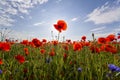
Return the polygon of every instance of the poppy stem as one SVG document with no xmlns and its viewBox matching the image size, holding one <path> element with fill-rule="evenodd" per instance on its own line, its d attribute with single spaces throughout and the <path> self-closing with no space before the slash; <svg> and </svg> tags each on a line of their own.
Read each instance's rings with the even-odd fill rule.
<svg viewBox="0 0 120 80">
<path fill-rule="evenodd" d="M 58 34 L 58 40 L 59 42 L 60 35 L 60 31 Z"/>
<path fill-rule="evenodd" d="M 65 40 L 65 36 L 63 36 L 63 43 Z"/>
</svg>

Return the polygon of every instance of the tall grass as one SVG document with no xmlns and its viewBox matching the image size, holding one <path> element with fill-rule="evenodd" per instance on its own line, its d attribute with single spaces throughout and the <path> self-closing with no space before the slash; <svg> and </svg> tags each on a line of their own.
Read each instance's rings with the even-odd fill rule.
<svg viewBox="0 0 120 80">
<path fill-rule="evenodd" d="M 19 43 L 14 43 L 16 44 L 11 45 L 11 50 L 7 52 L 0 50 L 0 57 L 3 61 L 3 63 L 4 64 L 0 65 L 0 70 L 2 70 L 2 72 L 0 75 L 0 80 L 112 80 L 116 80 L 120 79 L 120 75 L 116 76 L 114 75 L 118 73 L 116 72 L 111 72 L 108 67 L 108 64 L 115 64 L 116 66 L 120 66 L 120 56 L 119 52 L 115 54 L 109 53 L 111 52 L 106 52 L 102 51 L 98 53 L 96 52 L 93 53 L 89 48 L 89 46 L 84 46 L 81 50 L 75 51 L 74 52 L 73 45 L 74 44 L 67 44 L 69 50 L 65 50 L 62 46 L 66 43 L 59 43 L 56 45 L 52 45 L 54 44 L 47 43 L 40 47 L 37 47 L 37 48 L 29 46 L 23 45 Z M 18 55 L 16 54 L 20 54 L 24 56 L 25 56 L 25 62 L 21 64 L 15 59 L 15 55 Z M 54 49 L 55 54 L 54 56 L 50 56 L 49 54 L 52 48 L 53 49 Z M 28 48 L 29 52 L 29 54 L 27 55 L 25 55 L 24 48 Z M 45 51 L 45 53 L 43 54 L 39 51 L 42 49 L 46 50 Z M 63 54 L 67 54 L 67 56 L 68 57 L 64 58 Z M 77 70 L 80 68 L 81 68 L 81 70 Z M 109 74 L 110 74 L 110 76 L 106 76 Z M 118 45 L 120 44 L 115 44 Z"/>
</svg>

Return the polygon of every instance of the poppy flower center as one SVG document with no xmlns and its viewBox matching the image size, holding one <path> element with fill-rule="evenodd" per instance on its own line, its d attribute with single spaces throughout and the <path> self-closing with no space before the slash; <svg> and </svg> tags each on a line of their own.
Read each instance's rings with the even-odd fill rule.
<svg viewBox="0 0 120 80">
<path fill-rule="evenodd" d="M 57 28 L 62 29 L 62 26 L 60 25 L 57 26 L 59 27 Z"/>
</svg>

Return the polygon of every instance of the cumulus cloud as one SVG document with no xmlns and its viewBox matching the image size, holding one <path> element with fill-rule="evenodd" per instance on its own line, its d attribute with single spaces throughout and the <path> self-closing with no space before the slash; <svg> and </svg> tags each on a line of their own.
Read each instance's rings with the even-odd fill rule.
<svg viewBox="0 0 120 80">
<path fill-rule="evenodd" d="M 19 14 L 29 14 L 29 9 L 33 8 L 34 6 L 38 4 L 42 4 L 48 2 L 48 0 L 1 0 L 0 3 L 0 26 L 12 26 L 15 21 L 16 20 L 11 17 L 18 15 Z M 18 16 L 23 19 L 25 17 L 23 16 Z"/>
<path fill-rule="evenodd" d="M 24 19 L 24 16 L 20 16 L 21 19 Z"/>
<path fill-rule="evenodd" d="M 3 14 L 5 15 L 0 16 L 0 26 L 12 26 L 12 23 L 15 22 L 11 17 L 10 19 L 10 16 Z"/>
<path fill-rule="evenodd" d="M 111 34 L 115 34 L 115 32 L 113 31 L 110 32 L 102 33 L 95 34 L 96 38 L 101 37 L 105 37 Z"/>
<path fill-rule="evenodd" d="M 75 17 L 71 19 L 71 21 L 75 21 L 79 18 Z"/>
<path fill-rule="evenodd" d="M 120 32 L 120 24 L 119 26 L 113 29 L 113 31 L 117 33 Z"/>
<path fill-rule="evenodd" d="M 98 27 L 91 30 L 90 31 L 92 32 L 101 31 L 105 29 L 107 27 L 103 26 L 102 27 Z"/>
<path fill-rule="evenodd" d="M 35 26 L 39 26 L 45 23 L 46 22 L 40 22 L 32 24 Z"/>
<path fill-rule="evenodd" d="M 5 37 L 6 39 L 15 40 L 22 41 L 23 40 L 27 40 L 25 39 L 30 40 L 32 39 L 36 36 L 32 35 L 36 33 L 33 32 L 31 32 L 21 31 L 23 32 L 19 31 L 11 30 L 11 32 Z"/>
<path fill-rule="evenodd" d="M 116 22 L 120 22 L 120 0 L 116 0 L 118 1 L 114 3 L 113 1 L 112 5 L 108 2 L 107 2 L 103 5 L 102 6 L 95 9 L 89 14 L 87 15 L 87 19 L 84 21 L 87 22 L 91 21 L 94 22 L 96 24 L 104 24 Z"/>
</svg>

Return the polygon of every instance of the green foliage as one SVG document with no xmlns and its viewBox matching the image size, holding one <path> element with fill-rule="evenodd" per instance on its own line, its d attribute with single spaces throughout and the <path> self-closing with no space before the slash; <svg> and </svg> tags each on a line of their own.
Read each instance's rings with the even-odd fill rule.
<svg viewBox="0 0 120 80">
<path fill-rule="evenodd" d="M 0 51 L 0 58 L 2 58 L 4 63 L 1 66 L 0 64 L 0 68 L 3 72 L 4 73 L 0 74 L 0 80 L 111 80 L 110 77 L 108 77 L 106 76 L 109 71 L 108 66 L 108 64 L 114 64 L 118 66 L 120 66 L 120 58 L 119 54 L 113 54 L 105 52 L 96 53 L 92 53 L 89 49 L 88 47 L 84 47 L 81 51 L 74 51 L 70 44 L 69 46 L 68 44 L 69 50 L 67 51 L 65 51 L 60 43 L 58 45 L 52 46 L 48 44 L 45 45 L 45 46 L 37 48 L 34 48 L 29 46 L 25 46 L 21 44 L 16 44 L 18 43 L 11 45 L 11 50 L 8 52 Z M 24 55 L 26 60 L 25 61 L 23 64 L 21 64 L 13 57 L 18 54 L 20 54 Z M 56 53 L 55 56 L 50 56 L 49 53 L 52 48 L 54 48 Z M 29 55 L 25 55 L 25 53 L 23 49 L 27 47 L 29 51 Z M 46 50 L 45 54 L 41 54 L 39 50 L 43 48 Z M 118 76 L 111 78 L 114 80 L 120 79 L 120 78 L 119 74 Z M 65 53 L 69 56 L 65 59 L 63 58 L 63 54 Z M 82 70 L 81 72 L 79 71 L 78 70 L 79 66 Z M 48 61 L 45 60 L 47 59 Z"/>
</svg>

